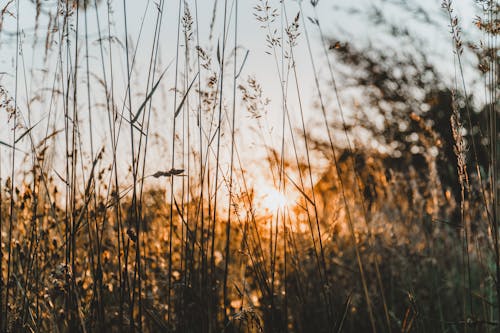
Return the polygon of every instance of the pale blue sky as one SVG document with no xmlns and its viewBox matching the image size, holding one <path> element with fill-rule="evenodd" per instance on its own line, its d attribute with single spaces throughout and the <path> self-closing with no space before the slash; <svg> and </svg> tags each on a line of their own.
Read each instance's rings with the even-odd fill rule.
<svg viewBox="0 0 500 333">
<path fill-rule="evenodd" d="M 414 31 L 427 45 L 431 57 L 445 74 L 451 75 L 453 67 L 451 45 L 445 19 L 440 6 L 440 1 L 432 0 L 407 2 L 412 9 L 420 6 L 429 12 L 436 25 L 422 24 L 411 13 L 397 8 L 398 1 L 376 1 L 360 0 L 347 2 L 351 8 L 355 8 L 360 12 L 348 14 L 345 0 L 323 0 L 318 3 L 317 12 L 325 33 L 356 44 L 369 42 L 396 50 L 401 47 L 397 40 L 390 39 L 382 30 L 367 23 L 364 12 L 372 6 L 377 6 L 389 21 Z M 30 0 L 19 0 L 21 41 L 24 56 L 19 59 L 18 104 L 26 120 L 28 114 L 26 102 L 38 93 L 46 97 L 45 101 L 31 104 L 31 123 L 41 120 L 40 130 L 32 132 L 39 139 L 44 137 L 47 124 L 49 92 L 52 86 L 57 64 L 57 45 L 53 44 L 45 62 L 45 35 L 48 19 L 47 15 L 41 15 L 38 32 L 34 32 L 36 10 Z M 261 28 L 254 16 L 257 0 L 239 0 L 238 25 L 239 66 L 247 49 L 248 57 L 238 82 L 242 83 L 249 76 L 255 77 L 262 86 L 264 95 L 272 100 L 265 118 L 261 120 L 265 125 L 266 142 L 276 146 L 281 140 L 281 88 L 274 58 L 266 53 L 266 30 Z M 132 99 L 133 109 L 137 109 L 144 99 L 148 65 L 153 40 L 157 1 L 126 0 L 129 36 L 134 50 L 138 50 L 132 80 Z M 152 143 L 150 153 L 155 158 L 154 169 L 161 165 L 170 165 L 169 147 L 173 110 L 174 64 L 160 84 L 160 90 L 153 98 L 156 109 L 152 131 L 163 137 Z M 296 63 L 300 79 L 299 83 L 308 124 L 313 125 L 320 111 L 312 107 L 316 98 L 312 70 L 301 20 L 301 32 L 295 52 Z M 217 43 L 221 44 L 224 0 L 218 0 L 212 40 L 209 40 L 214 1 L 198 0 L 198 17 L 200 44 L 213 57 L 212 62 L 216 63 Z M 7 15 L 0 38 L 0 84 L 14 95 L 15 36 L 8 33 L 16 30 L 16 19 Z M 159 72 L 175 58 L 179 0 L 166 0 L 165 4 L 161 44 Z M 248 128 L 256 127 L 257 121 L 250 118 L 238 100 L 238 111 L 239 149 L 253 152 L 252 159 L 263 157 L 254 149 L 262 143 L 261 138 Z M 126 69 L 125 54 L 119 44 L 115 44 L 113 60 L 115 92 L 120 110 L 126 89 Z M 90 44 L 90 64 L 91 72 L 101 73 L 95 12 L 92 7 L 88 13 Z M 325 63 L 316 27 L 306 20 L 316 64 L 320 78 L 326 79 Z M 112 1 L 112 18 L 114 22 L 112 34 L 124 42 L 123 1 Z M 228 0 L 229 29 L 226 56 L 230 55 L 233 48 L 234 28 L 234 0 Z M 466 26 L 470 28 L 474 12 L 469 1 L 459 1 L 457 11 Z M 299 127 L 297 97 L 290 85 L 288 96 L 293 125 Z M 12 142 L 12 134 L 6 123 L 6 118 L 3 113 L 0 117 L 1 126 L 0 141 Z M 107 144 L 106 137 L 107 126 L 97 126 L 94 133 L 96 146 Z M 294 18 L 298 10 L 298 2 L 289 0 L 285 2 L 289 19 Z M 91 79 L 93 91 L 98 91 L 92 98 L 92 104 L 102 101 L 103 96 L 95 79 Z M 105 0 L 99 6 L 102 34 L 106 35 L 105 14 Z M 232 88 L 229 82 L 226 87 L 225 104 L 231 106 Z M 305 16 L 314 16 L 310 3 L 306 0 L 302 3 Z M 81 80 L 85 81 L 83 47 L 80 55 Z M 106 124 L 106 119 L 102 109 L 93 119 Z M 83 13 L 81 13 L 79 43 L 83 46 Z M 56 6 L 57 0 L 42 1 L 47 10 Z M 186 0 L 192 15 L 196 17 L 194 0 Z M 85 110 L 86 87 L 82 86 L 80 100 Z M 52 107 L 57 110 L 56 115 L 62 122 L 60 102 Z M 143 17 L 144 25 L 139 44 L 135 46 Z M 7 148 L 1 148 L 3 161 L 11 154 Z M 184 72 L 183 57 L 181 48 L 179 74 Z M 280 9 L 280 1 L 270 0 L 270 6 Z M 0 10 L 6 5 L 9 0 L 0 0 Z M 279 29 L 281 17 L 272 26 Z M 232 59 L 228 64 L 227 71 L 232 72 Z M 9 8 L 14 15 L 16 1 Z M 81 121 L 85 122 L 86 116 L 84 111 Z M 124 150 L 128 144 L 124 138 Z M 9 169 L 4 165 L 2 173 Z M 192 67 L 191 77 L 196 73 Z M 330 94 L 326 88 L 324 94 Z"/>
</svg>

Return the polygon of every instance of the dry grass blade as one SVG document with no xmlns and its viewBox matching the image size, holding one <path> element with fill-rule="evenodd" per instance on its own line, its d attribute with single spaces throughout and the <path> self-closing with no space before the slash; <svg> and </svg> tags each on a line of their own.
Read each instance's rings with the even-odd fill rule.
<svg viewBox="0 0 500 333">
<path fill-rule="evenodd" d="M 349 311 L 351 301 L 352 291 L 347 297 L 342 307 L 343 311 L 342 312 L 341 318 L 338 324 L 337 330 L 337 333 L 341 333 L 343 331 L 343 327 Z"/>
<path fill-rule="evenodd" d="M 235 79 L 237 79 L 239 78 L 242 71 L 246 63 L 247 59 L 249 55 L 250 50 L 247 50 L 244 57 L 240 67 L 235 77 Z"/>
<path fill-rule="evenodd" d="M 132 124 L 136 122 L 149 101 L 152 97 L 159 85 L 162 79 L 166 73 L 172 63 L 172 60 L 169 65 L 167 67 L 162 73 L 153 87 L 143 102 L 138 109 L 133 119 L 130 121 Z"/>
<path fill-rule="evenodd" d="M 37 123 L 33 125 L 24 132 L 17 138 L 16 138 L 15 142 L 16 144 L 20 141 L 28 134 L 39 124 L 44 120 L 42 119 L 37 122 Z"/>
<path fill-rule="evenodd" d="M 197 78 L 199 74 L 199 72 L 198 72 L 193 79 L 190 84 L 184 95 L 176 109 L 174 116 L 175 118 L 179 115 L 186 100 L 191 89 Z"/>
</svg>

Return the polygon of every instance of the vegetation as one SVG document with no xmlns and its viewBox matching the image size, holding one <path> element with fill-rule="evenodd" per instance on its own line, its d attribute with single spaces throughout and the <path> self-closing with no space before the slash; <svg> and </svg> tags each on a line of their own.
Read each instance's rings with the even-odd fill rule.
<svg viewBox="0 0 500 333">
<path fill-rule="evenodd" d="M 451 0 L 444 0 L 441 7 L 450 35 L 454 74 L 450 84 L 407 30 L 390 26 L 392 37 L 415 47 L 409 52 L 394 52 L 325 34 L 318 12 L 329 5 L 325 2 L 255 0 L 252 14 L 265 37 L 261 42 L 275 71 L 276 96 L 270 96 L 258 77 L 246 74 L 251 50 L 247 50 L 240 36 L 243 1 L 214 1 L 211 13 L 203 12 L 197 0 L 145 1 L 143 14 L 130 11 L 131 1 L 60 0 L 56 2 L 8 0 L 0 2 L 0 49 L 12 68 L 0 74 L 0 172 L 0 332 L 496 332 L 500 327 L 499 154 L 497 97 L 499 8 L 497 1 L 476 0 L 476 40 L 466 41 Z M 167 16 L 174 13 L 176 22 L 174 59 L 167 64 L 162 54 Z M 304 54 L 315 96 L 308 96 L 298 61 Z M 208 18 L 209 41 L 200 40 L 201 21 Z M 470 64 L 476 64 L 474 83 L 467 79 Z M 33 31 L 22 28 L 27 19 L 34 22 Z M 129 30 L 136 23 L 139 31 L 135 40 Z M 375 7 L 376 24 L 386 25 Z"/>
</svg>

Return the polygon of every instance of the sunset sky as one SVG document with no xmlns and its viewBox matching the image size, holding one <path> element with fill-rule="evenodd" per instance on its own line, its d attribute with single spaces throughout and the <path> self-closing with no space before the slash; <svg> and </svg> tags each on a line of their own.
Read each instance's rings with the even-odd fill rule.
<svg viewBox="0 0 500 333">
<path fill-rule="evenodd" d="M 413 31 L 427 49 L 429 58 L 436 63 L 444 76 L 451 79 L 453 72 L 452 57 L 445 15 L 438 4 L 432 0 L 407 4 L 412 13 L 388 1 L 355 1 L 347 5 L 342 1 L 319 1 L 315 12 L 309 2 L 302 2 L 304 21 L 300 20 L 300 33 L 294 55 L 300 81 L 301 97 L 308 128 L 317 128 L 321 125 L 318 107 L 313 103 L 317 97 L 312 68 L 302 23 L 306 23 L 316 68 L 323 92 L 330 104 L 326 107 L 335 113 L 335 99 L 328 88 L 329 78 L 318 29 L 309 19 L 318 16 L 324 35 L 354 45 L 371 45 L 398 53 L 416 47 L 388 37 L 387 31 L 370 22 L 375 8 L 384 14 L 382 19 Z M 264 157 L 263 152 L 255 154 L 264 142 L 273 147 L 279 147 L 282 134 L 282 94 L 278 72 L 287 69 L 277 67 L 274 58 L 266 47 L 267 28 L 262 28 L 255 17 L 257 1 L 238 1 L 238 37 L 237 69 L 242 69 L 237 85 L 252 77 L 262 86 L 263 98 L 270 98 L 270 103 L 265 108 L 265 116 L 257 120 L 251 118 L 240 99 L 240 91 L 236 95 L 238 143 L 240 151 L 254 151 L 252 160 Z M 23 55 L 20 59 L 18 93 L 21 113 L 27 114 L 25 101 L 40 93 L 48 98 L 48 85 L 53 83 L 58 57 L 56 40 L 52 40 L 52 47 L 45 57 L 45 36 L 35 29 L 35 7 L 30 1 L 20 1 L 20 43 Z M 176 1 L 165 1 L 157 75 L 170 65 L 152 99 L 156 108 L 151 129 L 161 145 L 152 144 L 151 156 L 162 165 L 169 165 L 170 159 L 164 148 L 170 140 L 171 124 L 175 75 L 176 40 L 179 5 Z M 132 76 L 132 105 L 136 110 L 144 99 L 147 70 L 152 46 L 157 8 L 155 1 L 127 1 L 127 20 L 131 54 L 137 50 Z M 222 47 L 222 20 L 224 1 L 218 0 L 214 12 L 214 1 L 198 1 L 199 44 L 212 58 L 212 63 L 217 63 L 217 46 Z M 123 108 L 126 88 L 126 59 L 123 52 L 125 30 L 122 2 L 113 2 L 111 17 L 114 23 L 111 34 L 121 41 L 114 44 L 113 54 L 114 76 L 114 92 L 119 101 L 119 108 Z M 15 18 L 10 16 L 5 19 L 0 37 L 3 53 L 0 59 L 0 83 L 14 95 L 15 51 Z M 90 70 L 100 77 L 100 56 L 95 9 L 88 10 L 89 56 Z M 225 73 L 233 73 L 233 65 L 235 1 L 227 1 L 229 14 Z M 42 138 L 46 132 L 48 110 L 45 104 L 31 103 L 30 123 L 40 122 L 32 133 Z M 294 85 L 289 85 L 286 91 L 292 127 L 299 127 L 300 122 L 297 96 Z M 286 8 L 288 20 L 292 20 L 299 10 L 299 2 L 287 2 L 284 8 L 276 1 L 270 1 L 271 6 L 279 11 Z M 85 70 L 84 37 L 84 16 L 82 11 L 79 18 L 80 68 Z M 461 1 L 457 10 L 464 19 L 464 26 L 470 26 L 474 10 Z M 230 109 L 232 97 L 232 80 L 229 75 L 224 86 L 225 105 Z M 187 84 L 182 76 L 185 72 L 183 50 L 181 46 L 178 66 L 179 84 Z M 105 29 L 106 7 L 102 0 L 99 6 L 102 36 L 108 35 Z M 341 98 L 348 104 L 356 99 L 363 99 L 357 92 L 341 92 Z M 101 143 L 106 141 L 106 126 L 95 128 L 96 142 Z M 10 131 L 1 131 L 0 140 L 7 143 L 13 141 Z M 38 26 L 45 27 L 49 20 L 42 9 Z M 188 81 L 196 74 L 195 61 L 191 59 Z M 196 17 L 195 1 L 186 1 L 192 16 Z M 280 29 L 284 15 L 271 24 L 271 29 Z M 191 48 L 196 45 L 196 25 L 194 27 Z M 3 147 L 2 161 L 12 152 Z M 86 93 L 82 91 L 79 98 L 81 104 L 86 100 Z M 95 116 L 105 122 L 104 114 L 96 111 Z M 98 95 L 92 97 L 92 103 L 99 103 Z M 43 2 L 43 8 L 51 8 L 51 3 Z M 8 9 L 14 13 L 15 9 L 13 2 Z M 91 87 L 99 83 L 92 77 Z M 0 118 L 5 125 L 6 116 L 1 114 Z M 335 58 L 330 58 L 336 71 Z M 430 22 L 421 22 L 427 15 Z M 87 81 L 82 73 L 79 80 Z M 3 165 L 5 173 L 10 167 Z M 212 18 L 215 25 L 210 29 Z M 207 78 L 202 72 L 202 80 Z"/>
</svg>

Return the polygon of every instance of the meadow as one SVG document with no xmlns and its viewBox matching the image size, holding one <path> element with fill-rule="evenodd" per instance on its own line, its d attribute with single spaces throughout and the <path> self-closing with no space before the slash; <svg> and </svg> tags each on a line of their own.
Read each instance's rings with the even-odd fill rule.
<svg viewBox="0 0 500 333">
<path fill-rule="evenodd" d="M 425 8 L 407 1 L 375 1 L 361 12 L 328 0 L 293 1 L 287 0 L 162 0 L 137 2 L 128 0 L 0 0 L 0 332 L 497 332 L 500 328 L 499 152 L 498 73 L 499 3 L 492 0 L 471 1 L 470 8 L 477 14 L 471 22 L 464 22 L 450 0 Z M 396 47 L 359 42 L 348 35 L 330 33 L 328 16 L 361 21 L 363 26 L 382 29 Z M 445 53 L 436 54 L 407 26 L 391 24 L 389 18 L 403 12 L 425 26 L 432 26 L 446 34 Z"/>
</svg>

